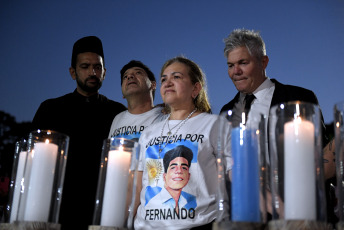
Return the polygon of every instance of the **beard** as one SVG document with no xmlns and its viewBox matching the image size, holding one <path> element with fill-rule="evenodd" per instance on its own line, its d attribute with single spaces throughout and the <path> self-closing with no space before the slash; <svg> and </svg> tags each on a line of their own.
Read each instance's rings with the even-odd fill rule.
<svg viewBox="0 0 344 230">
<path fill-rule="evenodd" d="M 76 73 L 76 81 L 78 86 L 84 91 L 89 93 L 93 93 L 98 91 L 101 87 L 102 85 L 102 81 L 101 83 L 100 79 L 95 76 L 91 76 L 87 78 L 86 79 L 84 82 L 80 79 L 78 75 Z M 94 80 L 97 82 L 93 84 L 87 84 L 88 80 L 89 82 L 90 80 Z"/>
</svg>

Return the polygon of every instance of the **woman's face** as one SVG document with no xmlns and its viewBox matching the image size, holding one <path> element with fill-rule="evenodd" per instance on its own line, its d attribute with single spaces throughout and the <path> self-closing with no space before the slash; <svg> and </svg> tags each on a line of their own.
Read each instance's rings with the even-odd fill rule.
<svg viewBox="0 0 344 230">
<path fill-rule="evenodd" d="M 193 83 L 192 85 L 191 79 L 189 75 L 189 67 L 182 63 L 175 62 L 165 68 L 161 77 L 161 85 L 160 92 L 164 103 L 168 105 L 172 108 L 177 107 L 181 105 L 186 105 L 193 104 L 193 97 L 197 89 Z"/>
</svg>

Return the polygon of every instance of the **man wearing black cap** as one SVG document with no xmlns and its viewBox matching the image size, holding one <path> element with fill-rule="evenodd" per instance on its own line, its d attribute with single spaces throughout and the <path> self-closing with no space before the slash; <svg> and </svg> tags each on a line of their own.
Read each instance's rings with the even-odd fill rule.
<svg viewBox="0 0 344 230">
<path fill-rule="evenodd" d="M 112 121 L 115 116 L 127 108 L 120 103 L 110 100 L 98 92 L 105 77 L 104 56 L 101 40 L 94 36 L 88 36 L 80 39 L 74 43 L 70 70 L 71 78 L 76 81 L 77 87 L 75 91 L 58 98 L 53 99 L 49 99 L 43 102 L 38 109 L 33 120 L 33 125 L 34 129 L 48 129 L 63 133 L 70 137 L 65 178 L 64 183 L 62 200 L 59 217 L 62 230 L 69 229 L 87 229 L 88 225 L 92 225 L 92 220 L 94 208 L 101 154 L 103 140 L 107 138 Z"/>
<path fill-rule="evenodd" d="M 156 87 L 156 81 L 154 75 L 150 69 L 140 61 L 132 60 L 123 67 L 120 72 L 121 76 L 121 85 L 123 97 L 126 98 L 128 105 L 128 110 L 119 114 L 114 119 L 110 130 L 109 137 L 123 137 L 129 139 L 139 139 L 140 135 L 144 129 L 147 126 L 162 119 L 163 115 L 161 111 L 163 107 L 159 106 L 154 107 L 154 98 Z"/>
</svg>

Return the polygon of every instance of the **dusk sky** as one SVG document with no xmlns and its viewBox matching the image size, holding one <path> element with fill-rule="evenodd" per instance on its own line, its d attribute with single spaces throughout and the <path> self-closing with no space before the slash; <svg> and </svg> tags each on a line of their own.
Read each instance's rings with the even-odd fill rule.
<svg viewBox="0 0 344 230">
<path fill-rule="evenodd" d="M 172 1 L 156 0 L 73 0 L 45 1 L 3 0 L 0 8 L 1 54 L 0 110 L 14 116 L 17 122 L 31 121 L 37 109 L 42 101 L 72 92 L 77 86 L 68 73 L 74 41 L 82 37 L 92 35 L 98 36 L 103 43 L 107 73 L 100 93 L 111 99 L 127 105 L 121 94 L 119 70 L 133 58 L 148 65 L 159 80 L 161 66 L 166 60 L 179 55 L 183 55 L 199 64 L 207 76 L 209 98 L 214 113 L 218 113 L 223 105 L 232 99 L 237 92 L 227 73 L 226 59 L 223 53 L 224 45 L 223 40 L 233 29 L 240 28 L 259 30 L 265 42 L 270 61 L 266 71 L 268 76 L 276 79 L 282 83 L 295 85 L 310 89 L 317 95 L 326 123 L 333 122 L 333 107 L 336 102 L 344 101 L 344 44 L 344 0 L 295 0 L 285 1 L 271 0 L 253 1 L 243 0 L 239 1 L 225 0 L 176 0 Z M 162 103 L 158 89 L 155 104 Z"/>
</svg>

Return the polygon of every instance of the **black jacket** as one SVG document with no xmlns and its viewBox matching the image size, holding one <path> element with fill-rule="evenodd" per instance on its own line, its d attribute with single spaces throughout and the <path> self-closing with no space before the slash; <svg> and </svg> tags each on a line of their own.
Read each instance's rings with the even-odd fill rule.
<svg viewBox="0 0 344 230">
<path fill-rule="evenodd" d="M 127 108 L 120 103 L 110 100 L 102 95 L 98 94 L 87 98 L 81 95 L 76 91 L 57 98 L 47 100 L 42 103 L 36 113 L 33 120 L 33 129 L 48 129 L 63 133 L 69 136 L 70 138 L 63 192 L 60 214 L 60 223 L 62 229 L 76 229 L 73 223 L 77 224 L 77 228 L 82 229 L 87 229 L 87 226 L 92 224 L 92 219 L 93 215 L 99 170 L 103 140 L 107 138 L 113 120 L 116 115 Z"/>
<path fill-rule="evenodd" d="M 311 103 L 318 105 L 319 105 L 318 100 L 316 96 L 313 91 L 301 87 L 290 85 L 286 85 L 279 82 L 275 79 L 271 79 L 271 81 L 275 84 L 275 88 L 272 99 L 271 103 L 270 108 L 281 103 L 285 103 L 293 101 L 301 101 Z M 233 109 L 233 108 L 235 104 L 239 99 L 240 93 L 238 92 L 234 98 L 228 103 L 223 106 L 220 113 L 224 111 Z M 322 113 L 321 114 L 321 121 L 323 137 L 322 142 L 323 140 L 323 146 L 327 145 L 329 141 L 327 137 L 326 131 L 326 127 L 324 121 Z"/>
</svg>

